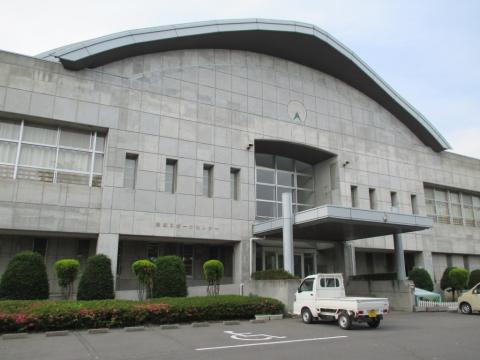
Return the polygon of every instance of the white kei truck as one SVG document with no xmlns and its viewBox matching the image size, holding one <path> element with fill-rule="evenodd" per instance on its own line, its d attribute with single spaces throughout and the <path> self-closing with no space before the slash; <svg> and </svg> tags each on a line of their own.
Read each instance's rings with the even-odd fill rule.
<svg viewBox="0 0 480 360">
<path fill-rule="evenodd" d="M 377 328 L 383 318 L 389 311 L 389 302 L 387 298 L 346 297 L 343 278 L 342 274 L 321 274 L 311 275 L 304 278 L 295 295 L 293 314 L 300 315 L 304 323 L 308 324 L 315 320 L 337 321 L 340 328 L 347 330 L 351 329 L 353 322 L 365 322 L 372 328 Z"/>
</svg>

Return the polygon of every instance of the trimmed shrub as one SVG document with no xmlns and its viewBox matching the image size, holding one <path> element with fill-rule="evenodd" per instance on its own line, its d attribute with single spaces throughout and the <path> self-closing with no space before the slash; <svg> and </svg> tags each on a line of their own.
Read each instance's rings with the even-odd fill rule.
<svg viewBox="0 0 480 360">
<path fill-rule="evenodd" d="M 252 274 L 252 278 L 255 280 L 277 280 L 294 279 L 298 279 L 300 278 L 282 269 L 268 269 L 270 270 L 257 271 Z"/>
<path fill-rule="evenodd" d="M 144 302 L 121 300 L 78 301 L 0 301 L 0 333 L 24 331 L 38 331 L 57 330 L 131 326 L 147 324 L 162 324 L 201 321 L 212 321 L 253 318 L 257 314 L 282 314 L 285 306 L 278 300 L 253 296 L 221 295 L 212 297 L 170 298 L 154 299 Z"/>
<path fill-rule="evenodd" d="M 442 275 L 440 282 L 440 288 L 443 290 L 447 290 L 447 291 L 452 288 L 450 281 L 448 274 L 449 275 L 450 270 L 451 270 L 455 267 L 447 267 Z"/>
<path fill-rule="evenodd" d="M 86 267 L 80 279 L 77 296 L 77 300 L 89 300 L 114 299 L 114 292 L 113 277 L 111 267 L 111 260 L 105 255 L 100 254 L 90 257 L 87 261 Z"/>
<path fill-rule="evenodd" d="M 453 290 L 453 297 L 455 300 L 455 291 L 463 290 L 466 287 L 468 278 L 468 272 L 466 269 L 460 268 L 455 268 L 451 269 L 448 275 L 449 281 Z"/>
<path fill-rule="evenodd" d="M 219 295 L 221 278 L 223 277 L 224 271 L 224 267 L 222 262 L 218 260 L 207 260 L 203 265 L 203 270 L 205 278 L 208 282 L 207 295 Z"/>
<path fill-rule="evenodd" d="M 68 300 L 72 297 L 73 293 L 73 284 L 77 277 L 80 269 L 80 264 L 78 260 L 74 259 L 62 259 L 55 262 L 54 267 L 58 279 L 58 283 L 62 291 L 63 298 Z"/>
<path fill-rule="evenodd" d="M 25 251 L 15 255 L 8 264 L 6 269 L 2 276 L 0 283 L 0 299 L 24 300 L 41 299 L 47 299 L 49 295 L 49 287 L 45 264 L 41 255 L 37 253 L 29 251 Z"/>
<path fill-rule="evenodd" d="M 397 273 L 375 273 L 373 274 L 367 274 L 355 275 L 348 277 L 352 280 L 380 281 L 381 280 L 397 280 Z"/>
<path fill-rule="evenodd" d="M 469 279 L 467 287 L 469 289 L 473 288 L 476 284 L 480 283 L 480 269 L 476 269 L 471 272 L 469 276 Z"/>
<path fill-rule="evenodd" d="M 155 261 L 156 269 L 154 283 L 154 297 L 183 297 L 187 296 L 186 273 L 182 259 L 180 257 L 171 255 L 173 256 L 164 256 L 158 257 Z"/>
<path fill-rule="evenodd" d="M 151 260 L 146 259 L 135 261 L 132 265 L 132 271 L 137 278 L 138 282 L 138 294 L 139 300 L 143 300 L 146 298 L 150 298 L 153 294 L 153 288 L 155 273 L 156 266 Z"/>
<path fill-rule="evenodd" d="M 414 268 L 410 271 L 409 276 L 409 280 L 413 281 L 415 285 L 415 287 L 423 289 L 429 291 L 433 291 L 434 287 L 434 285 L 430 275 L 425 269 L 421 268 Z"/>
</svg>

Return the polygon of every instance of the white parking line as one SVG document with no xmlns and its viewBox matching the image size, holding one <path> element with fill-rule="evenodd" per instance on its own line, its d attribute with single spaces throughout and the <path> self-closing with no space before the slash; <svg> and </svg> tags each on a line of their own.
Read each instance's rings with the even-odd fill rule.
<svg viewBox="0 0 480 360">
<path fill-rule="evenodd" d="M 317 341 L 337 339 L 348 338 L 348 336 L 334 336 L 332 337 L 313 338 L 305 339 L 301 339 L 289 340 L 269 342 L 259 343 L 244 344 L 227 346 L 212 347 L 204 348 L 200 348 L 194 349 L 197 351 L 214 350 L 245 347 L 260 346 L 267 345 L 282 344 L 300 342 L 306 342 Z"/>
</svg>

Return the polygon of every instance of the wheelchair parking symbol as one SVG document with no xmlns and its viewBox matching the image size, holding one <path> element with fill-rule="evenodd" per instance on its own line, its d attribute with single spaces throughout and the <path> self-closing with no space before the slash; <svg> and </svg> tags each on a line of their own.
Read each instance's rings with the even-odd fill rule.
<svg viewBox="0 0 480 360">
<path fill-rule="evenodd" d="M 287 337 L 285 336 L 277 336 L 265 334 L 253 334 L 249 332 L 243 333 L 236 333 L 232 331 L 224 331 L 224 333 L 225 333 L 232 336 L 230 336 L 231 339 L 240 340 L 255 341 L 259 341 L 277 339 L 283 339 Z"/>
</svg>

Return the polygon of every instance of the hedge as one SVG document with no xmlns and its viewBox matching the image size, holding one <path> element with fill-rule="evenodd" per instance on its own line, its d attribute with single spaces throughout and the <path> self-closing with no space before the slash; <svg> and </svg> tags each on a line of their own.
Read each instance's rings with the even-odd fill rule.
<svg viewBox="0 0 480 360">
<path fill-rule="evenodd" d="M 300 278 L 282 269 L 268 269 L 270 270 L 257 271 L 252 274 L 252 278 L 255 280 L 277 280 L 294 279 L 298 279 Z"/>
<path fill-rule="evenodd" d="M 13 332 L 79 329 L 108 327 L 109 328 L 150 324 L 162 324 L 201 321 L 213 321 L 235 319 L 246 319 L 253 318 L 255 314 L 282 314 L 285 306 L 280 302 L 274 299 L 251 296 L 221 295 L 214 297 L 167 298 L 152 299 L 144 302 L 121 300 L 105 300 L 83 301 L 62 300 L 28 301 L 0 301 L 0 333 Z"/>
<path fill-rule="evenodd" d="M 105 254 L 98 254 L 88 258 L 86 267 L 81 276 L 79 283 L 77 295 L 77 300 L 91 300 L 110 299 L 114 299 L 114 293 L 113 276 L 111 268 L 111 261 Z"/>
<path fill-rule="evenodd" d="M 163 256 L 157 258 L 154 262 L 156 266 L 154 281 L 154 287 L 153 291 L 155 297 L 182 297 L 187 296 L 186 271 L 183 261 L 180 257 L 173 255 Z"/>
<path fill-rule="evenodd" d="M 415 285 L 415 287 L 429 291 L 433 291 L 434 287 L 434 285 L 430 275 L 425 269 L 421 268 L 417 268 L 415 267 L 410 271 L 409 276 L 409 280 L 413 281 Z"/>
</svg>

